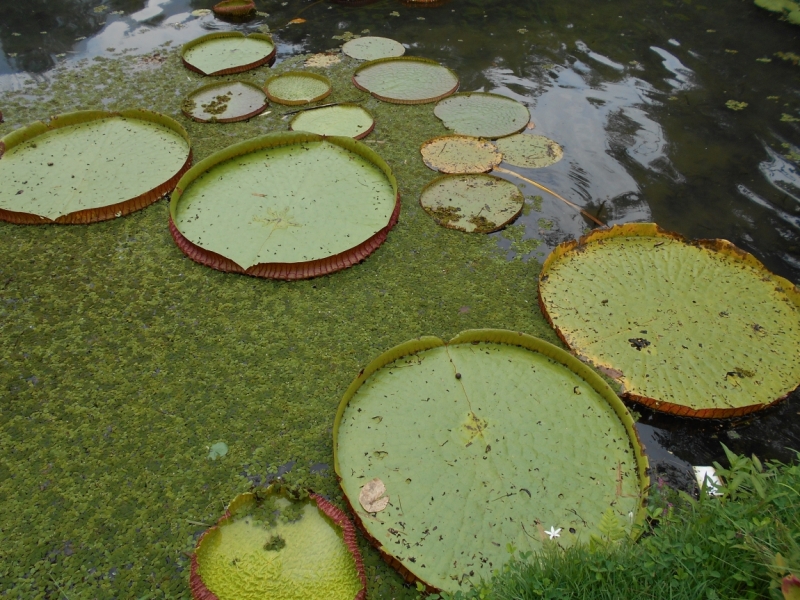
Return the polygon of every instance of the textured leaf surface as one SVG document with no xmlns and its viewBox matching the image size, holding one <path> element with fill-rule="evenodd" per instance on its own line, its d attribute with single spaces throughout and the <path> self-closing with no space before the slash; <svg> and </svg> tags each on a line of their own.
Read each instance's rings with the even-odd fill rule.
<svg viewBox="0 0 800 600">
<path fill-rule="evenodd" d="M 266 83 L 265 90 L 270 99 L 281 104 L 302 104 L 320 100 L 331 93 L 331 85 L 327 78 L 313 73 L 301 72 L 288 72 L 269 79 Z"/>
<path fill-rule="evenodd" d="M 781 398 L 800 384 L 800 294 L 790 282 L 769 273 L 756 259 L 722 240 L 692 245 L 649 224 L 629 224 L 587 236 L 577 247 L 575 241 L 561 246 L 545 261 L 540 284 L 541 306 L 561 337 L 573 350 L 617 379 L 632 398 L 661 410 L 698 417 L 734 416 L 754 411 Z"/>
<path fill-rule="evenodd" d="M 498 152 L 496 147 L 491 143 L 464 136 L 443 136 L 426 141 L 421 148 L 422 159 L 428 167 L 443 173 L 455 174 L 484 173 L 489 171 L 501 162 L 502 157 Z"/>
<path fill-rule="evenodd" d="M 521 211 L 524 203 L 524 197 L 515 185 L 503 179 L 490 175 L 445 175 L 434 180 L 423 189 L 420 198 L 421 207 L 427 212 L 442 226 L 467 232 L 487 233 L 498 230 L 517 217 Z"/>
<path fill-rule="evenodd" d="M 190 151 L 188 143 L 179 132 L 153 121 L 117 116 L 107 116 L 48 130 L 44 124 L 37 124 L 42 132 L 10 148 L 0 159 L 0 209 L 36 215 L 52 220 L 73 213 L 117 204 L 149 192 L 177 174 L 186 162 Z M 81 112 L 58 117 L 68 121 Z"/>
<path fill-rule="evenodd" d="M 188 96 L 183 106 L 184 113 L 197 121 L 209 121 L 232 122 L 245 119 L 260 113 L 267 107 L 266 95 L 261 89 L 254 85 L 242 82 L 222 82 L 201 87 Z"/>
<path fill-rule="evenodd" d="M 544 136 L 538 135 L 519 134 L 501 139 L 496 142 L 498 148 L 503 155 L 503 160 L 512 165 L 525 168 L 542 168 L 553 164 L 563 159 L 563 150 L 558 143 Z"/>
<path fill-rule="evenodd" d="M 374 36 L 367 36 L 348 41 L 342 47 L 342 52 L 351 57 L 360 60 L 366 60 L 370 61 L 382 58 L 402 56 L 405 52 L 404 46 L 400 43 L 392 39 Z"/>
<path fill-rule="evenodd" d="M 526 106 L 517 101 L 507 97 L 490 93 L 475 92 L 457 94 L 439 102 L 435 108 L 434 113 L 441 120 L 445 126 L 459 134 L 493 139 L 514 134 L 524 129 L 530 119 L 530 114 Z"/>
<path fill-rule="evenodd" d="M 183 52 L 183 59 L 201 73 L 211 75 L 226 71 L 240 69 L 248 65 L 256 66 L 273 54 L 275 50 L 275 46 L 266 35 L 252 34 L 246 37 L 240 34 L 229 35 L 226 31 L 226 35 L 216 34 L 209 34 L 185 45 Z"/>
<path fill-rule="evenodd" d="M 434 61 L 420 58 L 403 57 L 376 60 L 366 63 L 356 70 L 353 80 L 356 86 L 371 93 L 380 99 L 390 102 L 414 104 L 419 103 L 433 102 L 451 94 L 458 88 L 458 78 L 452 71 Z"/>
<path fill-rule="evenodd" d="M 171 209 L 173 220 L 180 233 L 197 246 L 230 259 L 244 269 L 262 263 L 300 263 L 319 259 L 344 252 L 363 242 L 387 226 L 396 204 L 396 188 L 386 172 L 368 158 L 370 150 L 357 142 L 344 138 L 333 138 L 330 142 L 306 133 L 286 133 L 256 139 L 239 145 L 242 150 L 228 149 L 228 158 L 221 161 L 213 156 L 200 163 L 179 183 L 179 187 L 186 186 L 182 194 L 173 194 Z M 343 145 L 349 142 L 360 154 Z"/>
<path fill-rule="evenodd" d="M 367 110 L 355 105 L 338 105 L 303 111 L 296 116 L 290 123 L 292 129 L 296 131 L 306 131 L 327 136 L 343 136 L 361 139 L 370 133 L 374 126 L 374 121 L 372 116 Z"/>
<path fill-rule="evenodd" d="M 544 528 L 563 528 L 558 542 L 565 545 L 589 541 L 609 507 L 630 527 L 632 520 L 639 519 L 646 461 L 641 455 L 630 415 L 608 386 L 580 361 L 554 346 L 522 334 L 492 330 L 464 332 L 447 345 L 437 338 L 420 338 L 391 350 L 371 363 L 351 386 L 341 404 L 334 429 L 335 464 L 345 494 L 371 540 L 417 578 L 438 589 L 454 592 L 483 577 L 487 579 L 509 559 L 508 543 L 522 550 L 539 550 L 546 539 Z M 387 508 L 373 517 L 357 501 L 363 483 L 377 477 L 384 482 L 390 501 Z"/>
<path fill-rule="evenodd" d="M 264 506 L 258 506 L 250 493 L 231 502 L 230 516 L 203 536 L 196 551 L 197 571 L 203 586 L 220 600 L 261 600 L 265 598 L 278 598 L 288 600 L 354 600 L 362 586 L 354 558 L 343 541 L 341 533 L 312 501 L 293 502 L 281 497 L 267 499 L 270 515 Z M 203 595 L 195 591 L 196 598 Z"/>
</svg>

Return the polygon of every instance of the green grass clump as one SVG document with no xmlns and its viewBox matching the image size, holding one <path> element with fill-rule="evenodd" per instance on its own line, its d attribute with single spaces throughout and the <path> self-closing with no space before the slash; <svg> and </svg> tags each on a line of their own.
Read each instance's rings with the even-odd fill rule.
<svg viewBox="0 0 800 600">
<path fill-rule="evenodd" d="M 563 549 L 555 541 L 540 553 L 518 552 L 491 581 L 482 583 L 468 595 L 454 597 L 491 600 L 554 599 L 702 599 L 709 600 L 764 598 L 781 599 L 780 579 L 789 573 L 800 575 L 800 465 L 771 462 L 764 465 L 755 457 L 749 458 L 734 455 L 726 449 L 731 465 L 728 470 L 714 464 L 725 483 L 719 490 L 721 497 L 709 496 L 704 488 L 697 499 L 657 483 L 648 511 L 651 516 L 641 539 L 635 543 L 616 535 L 612 528 L 588 545 Z"/>
</svg>

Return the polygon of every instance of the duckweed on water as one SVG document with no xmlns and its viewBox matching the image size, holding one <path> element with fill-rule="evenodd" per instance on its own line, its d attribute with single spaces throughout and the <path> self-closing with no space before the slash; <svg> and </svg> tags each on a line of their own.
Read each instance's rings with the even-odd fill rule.
<svg viewBox="0 0 800 600">
<path fill-rule="evenodd" d="M 0 495 L 4 509 L 0 515 L 0 586 L 10 597 L 43 598 L 65 593 L 69 598 L 188 598 L 188 556 L 206 525 L 217 520 L 229 499 L 280 472 L 287 483 L 312 488 L 343 506 L 333 473 L 318 466 L 332 464 L 331 429 L 336 408 L 351 378 L 378 353 L 422 333 L 448 338 L 467 328 L 492 327 L 518 330 L 558 343 L 536 307 L 536 261 L 506 261 L 495 239 L 442 229 L 417 204 L 421 187 L 435 177 L 418 156 L 420 143 L 445 131 L 430 105 L 391 105 L 377 102 L 348 83 L 357 62 L 348 57 L 324 72 L 335 84 L 330 102 L 359 99 L 376 118 L 376 130 L 365 140 L 391 165 L 398 179 L 403 206 L 399 222 L 383 246 L 361 264 L 331 276 L 288 284 L 210 270 L 185 258 L 169 237 L 167 200 L 121 219 L 83 227 L 28 227 L 0 224 L 0 383 L 5 401 L 0 406 Z M 97 105 L 110 110 L 143 106 L 174 116 L 190 133 L 196 162 L 231 143 L 287 127 L 281 106 L 248 121 L 221 126 L 196 123 L 181 114 L 181 99 L 203 82 L 203 77 L 183 68 L 177 50 L 160 49 L 155 54 L 86 61 L 0 97 L 6 122 L 0 125 L 0 135 L 53 114 Z M 367 544 L 362 544 L 372 598 L 410 598 L 416 596 Z M 270 73 L 302 68 L 302 56 L 271 70 L 263 67 L 234 77 L 258 84 Z M 222 459 L 208 460 L 209 443 L 224 439 L 230 450 Z"/>
</svg>

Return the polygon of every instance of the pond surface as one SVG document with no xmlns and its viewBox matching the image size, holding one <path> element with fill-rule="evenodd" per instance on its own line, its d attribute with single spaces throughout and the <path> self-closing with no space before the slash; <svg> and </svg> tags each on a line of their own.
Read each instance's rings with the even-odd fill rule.
<svg viewBox="0 0 800 600">
<path fill-rule="evenodd" d="M 521 172 L 562 194 L 606 222 L 651 221 L 691 238 L 725 238 L 758 257 L 769 269 L 796 283 L 800 281 L 800 121 L 800 66 L 778 55 L 797 51 L 799 30 L 748 3 L 725 0 L 522 2 L 455 0 L 431 7 L 413 6 L 390 0 L 355 6 L 325 2 L 256 2 L 260 14 L 247 22 L 228 22 L 191 12 L 212 7 L 213 2 L 184 0 L 35 1 L 2 3 L 0 14 L 0 91 L 23 89 L 27 80 L 47 80 L 55 66 L 98 56 L 150 53 L 169 40 L 175 46 L 216 30 L 271 31 L 278 43 L 278 63 L 296 55 L 339 47 L 346 32 L 391 37 L 406 45 L 407 54 L 435 59 L 459 73 L 462 91 L 490 91 L 514 98 L 529 106 L 537 132 L 562 144 L 566 158 L 547 169 Z M 720 441 L 736 451 L 789 461 L 800 446 L 800 400 L 796 391 L 790 399 L 763 414 L 733 423 L 700 423 L 640 411 L 639 433 L 658 472 L 687 487 L 687 466 L 721 459 Z M 554 246 L 587 230 L 587 222 L 564 204 L 546 197 L 541 211 L 521 216 L 526 238 L 542 240 L 528 258 L 539 260 Z M 493 234 L 512 257 L 511 243 L 500 234 Z"/>
</svg>

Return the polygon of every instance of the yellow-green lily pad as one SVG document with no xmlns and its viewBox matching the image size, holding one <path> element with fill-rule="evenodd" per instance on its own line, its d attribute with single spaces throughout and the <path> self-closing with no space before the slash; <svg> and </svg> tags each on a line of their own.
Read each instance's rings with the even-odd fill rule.
<svg viewBox="0 0 800 600">
<path fill-rule="evenodd" d="M 452 94 L 458 89 L 459 81 L 457 75 L 449 69 L 432 60 L 421 58 L 404 56 L 370 61 L 360 66 L 353 75 L 353 82 L 356 87 L 371 94 L 381 100 L 392 103 L 405 104 L 418 104 L 434 102 Z"/>
<path fill-rule="evenodd" d="M 265 86 L 265 91 L 270 100 L 277 103 L 287 105 L 300 105 L 315 102 L 323 99 L 331 93 L 331 84 L 328 78 L 315 73 L 300 71 L 290 71 L 267 79 Z"/>
<path fill-rule="evenodd" d="M 368 61 L 373 60 L 390 57 L 397 57 L 401 56 L 405 53 L 405 49 L 403 45 L 396 41 L 388 38 L 373 36 L 367 36 L 348 41 L 342 47 L 342 52 L 347 55 L 355 59 Z"/>
<path fill-rule="evenodd" d="M 517 134 L 497 140 L 496 144 L 502 154 L 505 162 L 512 165 L 525 168 L 541 168 L 554 164 L 563 158 L 563 149 L 558 143 L 542 135 Z"/>
<path fill-rule="evenodd" d="M 183 63 L 189 69 L 208 76 L 213 76 L 237 73 L 249 70 L 270 62 L 276 54 L 276 47 L 271 37 L 265 34 L 253 33 L 247 36 L 240 32 L 230 31 L 207 34 L 191 41 L 184 45 L 181 52 Z"/>
<path fill-rule="evenodd" d="M 303 111 L 293 118 L 290 124 L 290 128 L 296 131 L 305 131 L 326 136 L 345 136 L 360 139 L 364 138 L 373 130 L 375 123 L 371 114 L 365 109 L 359 106 L 351 104 L 339 104 L 341 105 L 322 107 Z"/>
<path fill-rule="evenodd" d="M 448 128 L 459 134 L 494 139 L 517 133 L 526 127 L 530 120 L 530 114 L 526 106 L 515 100 L 497 94 L 478 92 L 469 92 L 456 94 L 439 102 L 433 112 L 443 123 Z"/>
<path fill-rule="evenodd" d="M 439 172 L 453 174 L 486 173 L 501 162 L 502 157 L 493 143 L 466 136 L 441 136 L 427 141 L 423 143 L 420 150 L 423 160 L 428 167 Z"/>
</svg>

